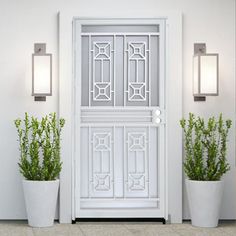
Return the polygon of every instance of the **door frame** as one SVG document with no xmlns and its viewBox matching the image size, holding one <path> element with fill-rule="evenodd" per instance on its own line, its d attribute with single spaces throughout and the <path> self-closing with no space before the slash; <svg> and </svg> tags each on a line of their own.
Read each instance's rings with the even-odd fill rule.
<svg viewBox="0 0 236 236">
<path fill-rule="evenodd" d="M 166 181 L 168 184 L 166 191 L 168 198 L 167 205 L 168 213 L 167 213 L 169 221 L 173 223 L 182 223 L 182 132 L 178 122 L 182 117 L 182 15 L 177 12 L 170 12 L 167 14 L 160 14 L 151 18 L 145 15 L 135 18 L 140 20 L 145 19 L 166 19 L 166 74 L 166 105 L 166 121 L 168 125 L 166 129 L 166 154 L 167 172 Z M 59 213 L 59 219 L 61 223 L 71 223 L 75 218 L 75 192 L 76 181 L 75 174 L 75 142 L 79 143 L 79 137 L 76 137 L 76 131 L 75 120 L 79 120 L 79 114 L 75 108 L 75 100 L 80 98 L 79 94 L 75 92 L 75 88 L 80 85 L 75 83 L 73 71 L 73 28 L 72 24 L 74 16 L 77 18 L 81 15 L 74 12 L 61 12 L 58 14 L 59 30 L 59 92 L 59 116 L 65 118 L 66 124 L 62 135 L 61 148 L 61 153 L 63 165 L 62 171 L 60 175 Z M 108 20 L 113 18 L 109 17 L 89 17 L 86 19 L 104 19 Z M 115 19 L 136 19 L 123 16 Z"/>
<path fill-rule="evenodd" d="M 76 218 L 80 217 L 91 218 L 96 218 L 96 216 L 102 217 L 125 218 L 163 218 L 168 219 L 168 207 L 166 185 L 167 165 L 165 155 L 166 157 L 166 144 L 165 146 L 166 129 L 165 114 L 167 109 L 166 104 L 165 68 L 166 62 L 166 18 L 149 18 L 151 19 L 144 18 L 140 19 L 126 18 L 106 18 L 108 19 L 100 18 L 88 18 L 74 17 L 73 22 L 73 47 L 74 53 L 73 57 L 74 71 L 74 90 L 75 88 L 74 103 L 75 115 L 76 121 L 74 125 L 75 129 L 75 143 L 78 144 L 74 146 L 75 157 L 74 155 L 75 174 L 74 172 L 75 179 L 74 183 L 76 186 L 74 187 L 75 191 L 75 214 Z M 160 190 L 158 197 L 160 200 L 158 203 L 158 207 L 150 209 L 150 208 L 122 209 L 122 211 L 118 212 L 114 209 L 81 209 L 80 193 L 81 188 L 80 183 L 81 174 L 80 172 L 81 164 L 80 141 L 82 137 L 80 134 L 81 124 L 80 120 L 81 118 L 80 114 L 83 107 L 81 104 L 81 88 L 82 79 L 80 75 L 82 70 L 81 65 L 82 60 L 81 49 L 82 26 L 94 25 L 137 25 L 135 26 L 152 25 L 159 26 L 159 40 L 160 46 L 159 51 L 161 59 L 159 66 L 160 77 L 159 84 L 160 92 L 159 103 L 156 107 L 159 107 L 164 113 L 160 127 L 158 129 L 158 133 L 161 137 L 160 142 L 156 143 L 156 145 L 160 144 L 158 151 L 158 167 L 156 171 L 158 175 L 157 183 L 158 181 Z M 131 110 L 145 108 L 141 106 L 129 106 L 125 105 L 106 107 L 108 106 L 99 106 L 99 108 L 111 110 L 121 109 L 119 108 Z M 151 109 L 154 113 L 155 106 L 150 106 L 150 104 L 145 106 L 147 110 Z M 93 106 L 88 106 L 91 108 L 98 108 Z M 77 67 L 75 63 L 78 63 Z"/>
</svg>

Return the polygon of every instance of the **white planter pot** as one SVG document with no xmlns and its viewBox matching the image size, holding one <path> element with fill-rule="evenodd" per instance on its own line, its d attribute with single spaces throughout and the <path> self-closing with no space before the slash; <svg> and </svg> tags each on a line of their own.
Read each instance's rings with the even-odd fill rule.
<svg viewBox="0 0 236 236">
<path fill-rule="evenodd" d="M 188 200 L 189 204 L 192 224 L 193 226 L 204 227 L 217 227 L 218 223 L 219 216 L 223 191 L 223 181 L 198 181 L 186 180 L 186 184 Z"/>
<path fill-rule="evenodd" d="M 25 200 L 28 219 L 28 222 L 30 226 L 35 227 L 48 227 L 53 226 L 55 214 L 57 198 L 58 194 L 59 182 L 59 180 L 51 181 L 33 181 L 23 180 L 23 185 Z"/>
</svg>

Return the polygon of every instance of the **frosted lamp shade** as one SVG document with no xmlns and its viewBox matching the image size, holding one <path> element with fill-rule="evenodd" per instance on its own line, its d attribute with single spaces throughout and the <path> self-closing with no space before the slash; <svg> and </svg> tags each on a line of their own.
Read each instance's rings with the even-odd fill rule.
<svg viewBox="0 0 236 236">
<path fill-rule="evenodd" d="M 47 54 L 39 55 L 33 54 L 32 62 L 33 64 L 33 71 L 32 94 L 34 96 L 48 96 L 52 95 L 52 58 L 51 54 Z"/>
<path fill-rule="evenodd" d="M 214 96 L 218 95 L 218 54 L 206 54 L 202 55 L 198 55 L 194 56 L 193 61 L 193 91 L 194 95 L 201 96 L 205 96 L 210 95 Z"/>
<path fill-rule="evenodd" d="M 199 56 L 194 56 L 193 61 L 193 90 L 194 94 L 198 94 L 199 92 Z"/>
</svg>

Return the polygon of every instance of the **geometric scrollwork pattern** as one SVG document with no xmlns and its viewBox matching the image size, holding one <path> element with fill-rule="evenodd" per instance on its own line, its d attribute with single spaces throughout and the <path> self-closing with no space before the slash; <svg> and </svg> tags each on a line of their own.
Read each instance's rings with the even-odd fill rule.
<svg viewBox="0 0 236 236">
<path fill-rule="evenodd" d="M 143 82 L 130 82 L 129 85 L 129 101 L 145 101 L 146 99 L 145 95 L 146 95 L 145 87 L 145 83 Z"/>
<path fill-rule="evenodd" d="M 111 100 L 111 86 L 110 82 L 95 82 L 94 85 L 94 100 L 97 101 L 104 101 Z"/>
<path fill-rule="evenodd" d="M 111 142 L 110 138 L 110 134 L 109 132 L 107 133 L 94 133 L 94 141 L 93 139 L 94 149 L 96 151 L 110 151 Z"/>
<path fill-rule="evenodd" d="M 106 191 L 110 190 L 110 177 L 109 175 L 99 174 L 95 174 L 95 184 L 94 189 L 97 191 Z"/>
<path fill-rule="evenodd" d="M 136 174 L 130 174 L 129 177 L 129 189 L 130 191 L 135 190 L 135 191 L 140 190 L 144 190 L 145 188 L 145 177 L 144 175 Z"/>
<path fill-rule="evenodd" d="M 109 67 L 111 66 L 111 46 L 110 42 L 94 42 L 93 47 L 93 65 L 94 63 L 93 70 L 93 100 L 96 101 L 111 101 L 111 72 L 109 68 L 109 71 L 106 70 L 107 74 L 108 73 L 108 77 L 105 78 L 104 69 L 105 63 L 108 63 Z M 100 68 L 100 70 L 96 71 L 98 70 L 95 68 Z M 97 81 L 95 78 L 98 76 L 98 77 Z"/>
<path fill-rule="evenodd" d="M 137 132 L 130 132 L 129 131 L 128 136 L 129 151 L 145 151 L 145 141 L 146 143 L 145 137 L 145 133 Z"/>
<path fill-rule="evenodd" d="M 129 59 L 145 59 L 145 43 L 143 42 L 130 42 L 129 45 Z"/>
<path fill-rule="evenodd" d="M 109 42 L 94 42 L 94 47 L 95 55 L 94 59 L 110 59 L 110 55 L 111 51 L 110 44 Z"/>
</svg>

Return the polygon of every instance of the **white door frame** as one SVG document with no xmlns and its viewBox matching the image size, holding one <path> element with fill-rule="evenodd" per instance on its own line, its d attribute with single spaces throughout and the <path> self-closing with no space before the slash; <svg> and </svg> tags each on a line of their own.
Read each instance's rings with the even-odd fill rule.
<svg viewBox="0 0 236 236">
<path fill-rule="evenodd" d="M 169 220 L 173 223 L 182 223 L 182 132 L 179 125 L 179 121 L 182 117 L 182 14 L 170 11 L 167 15 L 162 13 L 152 17 L 144 16 L 139 16 L 138 19 L 161 19 L 165 18 L 167 21 L 167 37 L 166 88 L 166 104 L 167 108 L 166 121 L 168 125 L 166 130 L 167 134 L 166 140 L 167 146 L 167 169 L 168 174 L 167 178 L 168 188 L 165 192 L 168 192 L 168 210 Z M 74 99 L 76 85 L 74 80 L 73 69 L 73 30 L 72 25 L 73 17 L 78 17 L 81 15 L 71 12 L 60 12 L 59 15 L 59 115 L 67 120 L 62 136 L 62 146 L 61 153 L 63 164 L 60 180 L 59 218 L 61 223 L 69 223 L 75 219 L 75 179 L 75 144 L 75 119 L 79 119 L 79 114 L 75 112 Z M 122 15 L 122 18 L 129 18 Z M 108 17 L 103 19 L 112 19 Z M 79 141 L 77 136 L 77 143 Z M 96 17 L 100 19 L 101 17 Z"/>
<path fill-rule="evenodd" d="M 76 99 L 74 103 L 75 105 L 75 114 L 76 119 L 75 128 L 76 132 L 75 159 L 75 180 L 76 185 L 75 200 L 76 217 L 86 218 L 93 217 L 115 217 L 133 218 L 137 217 L 148 218 L 163 218 L 168 219 L 167 198 L 166 190 L 165 186 L 167 186 L 166 177 L 167 172 L 165 142 L 166 125 L 165 118 L 166 109 L 165 98 L 165 69 L 166 61 L 165 57 L 166 41 L 166 18 L 136 19 L 127 18 L 117 19 L 85 18 L 75 17 L 73 22 L 74 36 L 73 41 L 74 47 L 75 81 L 75 93 Z M 83 188 L 80 185 L 81 172 L 77 170 L 81 170 L 81 147 L 80 142 L 83 137 L 80 133 L 81 127 L 84 127 L 84 122 L 80 122 L 81 117 L 83 117 L 83 110 L 89 111 L 88 108 L 93 109 L 99 109 L 108 111 L 120 109 L 124 110 L 143 110 L 150 111 L 151 108 L 153 115 L 156 109 L 160 109 L 162 122 L 160 126 L 147 122 L 146 127 L 158 127 L 158 134 L 161 137 L 155 145 L 160 145 L 158 149 L 158 167 L 155 172 L 159 174 L 157 180 L 159 190 L 158 199 L 152 199 L 152 204 L 158 204 L 158 207 L 146 207 L 133 209 L 129 208 L 117 210 L 114 210 L 114 205 L 109 210 L 105 208 L 89 208 L 89 204 L 101 204 L 104 200 L 106 205 L 115 204 L 119 201 L 121 203 L 123 201 L 111 199 L 107 200 L 100 198 L 98 202 L 92 202 L 96 199 L 83 199 L 82 202 L 88 206 L 85 210 L 80 206 L 81 202 L 80 195 L 80 190 Z M 159 104 L 155 107 L 148 103 L 145 107 L 137 105 L 135 106 L 127 106 L 125 100 L 123 105 L 115 105 L 110 107 L 104 106 L 94 106 L 90 104 L 87 106 L 81 106 L 81 85 L 82 81 L 81 74 L 81 64 L 82 60 L 81 55 L 81 50 L 82 26 L 89 26 L 92 25 L 103 25 L 107 26 L 118 25 L 134 25 L 139 26 L 148 25 L 159 26 L 160 28 L 158 32 L 159 36 L 159 53 L 161 60 L 160 59 L 159 77 L 160 75 L 159 82 L 160 93 Z M 133 204 L 133 206 L 139 204 L 143 205 L 151 204 L 151 199 L 137 199 L 128 200 L 131 201 L 128 205 Z M 136 127 L 140 126 L 140 123 L 133 120 L 132 125 Z M 129 129 L 130 125 L 124 122 L 123 124 L 126 129 Z M 149 94 L 152 98 L 152 94 L 149 86 Z M 119 126 L 119 121 L 114 122 L 113 125 L 115 124 Z M 152 35 L 152 32 L 143 34 L 147 35 Z M 92 124 L 93 129 L 97 124 Z M 93 156 L 93 154 L 88 153 L 88 156 Z M 150 169 L 144 172 L 149 173 Z M 150 140 L 147 135 L 148 143 Z M 139 34 L 138 30 L 137 32 L 133 34 Z M 149 188 L 152 188 L 149 183 Z M 112 34 L 116 32 L 115 29 Z M 115 191 L 113 195 L 115 198 Z M 124 201 L 128 201 L 126 198 Z M 117 92 L 116 90 L 114 96 Z M 115 156 L 113 156 L 114 161 Z"/>
</svg>

